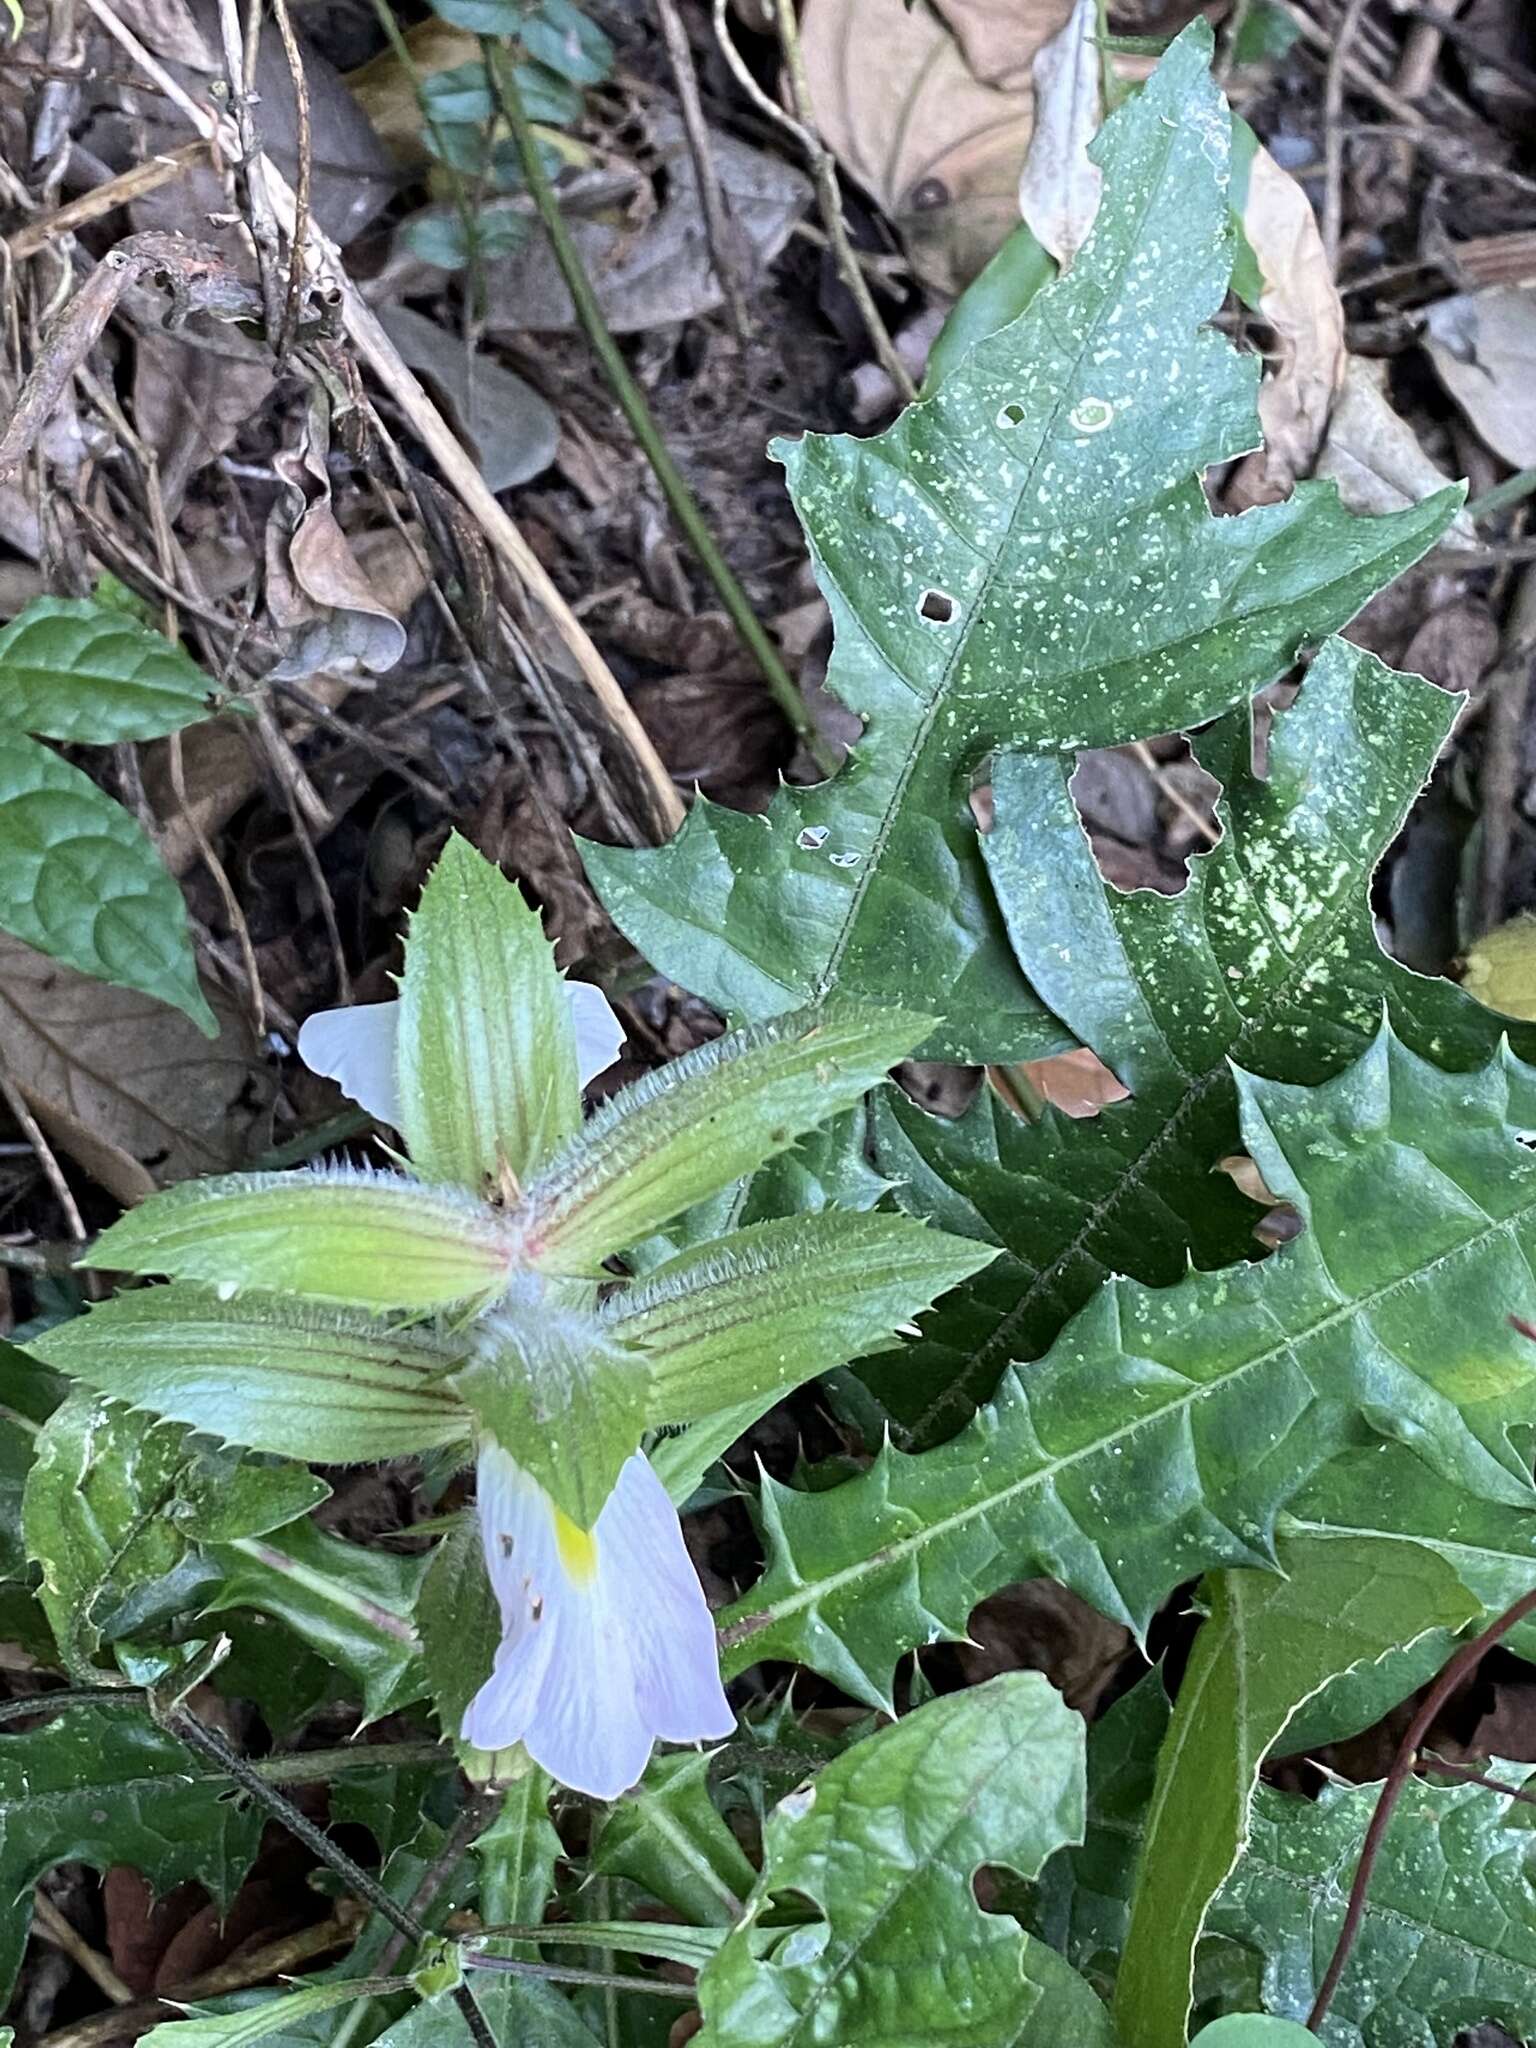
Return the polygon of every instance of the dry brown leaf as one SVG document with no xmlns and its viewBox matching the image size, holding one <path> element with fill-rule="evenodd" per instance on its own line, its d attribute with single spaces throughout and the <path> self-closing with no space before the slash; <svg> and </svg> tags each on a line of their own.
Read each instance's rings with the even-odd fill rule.
<svg viewBox="0 0 1536 2048">
<path fill-rule="evenodd" d="M 1461 294 L 1437 302 L 1426 313 L 1425 346 L 1445 386 L 1489 447 L 1517 469 L 1536 465 L 1536 289 L 1500 285 L 1477 293 Z"/>
<path fill-rule="evenodd" d="M 210 1042 L 182 1014 L 142 994 L 81 976 L 0 933 L 0 1063 L 51 1140 L 119 1201 L 127 1205 L 170 1181 L 247 1165 L 265 1137 L 273 1088 L 248 1023 L 221 991 L 204 986 L 221 1027 L 219 1039 Z"/>
<path fill-rule="evenodd" d="M 1229 503 L 1240 508 L 1288 497 L 1295 480 L 1310 473 L 1326 431 L 1335 398 L 1344 381 L 1346 362 L 1344 311 L 1313 209 L 1300 185 L 1261 146 L 1252 162 L 1242 223 L 1264 281 L 1259 311 L 1274 333 L 1274 353 L 1260 390 L 1259 409 L 1266 444 L 1242 463 L 1226 495 Z"/>
<path fill-rule="evenodd" d="M 472 357 L 462 336 L 403 306 L 381 307 L 379 317 L 406 364 L 432 381 L 492 490 L 499 492 L 529 480 L 552 463 L 560 437 L 560 423 L 552 408 L 528 383 L 501 363 L 481 353 Z"/>
<path fill-rule="evenodd" d="M 902 234 L 915 269 L 934 288 L 958 294 L 1018 221 L 1018 181 L 1034 120 L 1035 96 L 1029 67 L 1037 51 L 1067 20 L 1073 0 L 946 0 L 946 10 L 965 39 L 963 45 L 927 0 L 855 0 L 807 0 L 801 22 L 802 44 L 817 126 L 843 166 L 872 196 Z M 966 59 L 969 49 L 983 69 L 979 74 Z"/>
<path fill-rule="evenodd" d="M 1103 1107 L 1128 1099 L 1130 1092 L 1091 1049 L 1084 1047 L 1036 1061 L 1023 1063 L 1020 1070 L 1038 1095 L 1070 1118 L 1081 1119 L 1097 1115 Z"/>
<path fill-rule="evenodd" d="M 222 455 L 261 407 L 276 380 L 269 355 L 264 358 L 251 343 L 243 349 L 236 334 L 191 343 L 160 327 L 141 327 L 136 334 L 133 397 L 133 419 L 141 439 L 158 454 L 160 487 L 167 514 L 175 515 L 188 482 L 199 469 Z"/>
<path fill-rule="evenodd" d="M 1068 22 L 1037 52 L 1032 69 L 1036 102 L 1034 130 L 1019 186 L 1018 209 L 1038 241 L 1065 270 L 1089 235 L 1099 206 L 1103 174 L 1088 156 L 1088 147 L 1102 121 L 1102 67 L 1097 40 L 1098 11 L 1094 0 L 1077 0 Z"/>
<path fill-rule="evenodd" d="M 1325 442 L 1315 465 L 1316 476 L 1334 481 L 1347 508 L 1362 516 L 1403 510 L 1453 481 L 1426 454 L 1409 424 L 1393 409 L 1385 390 L 1386 366 L 1351 356 L 1347 361 L 1342 389 L 1334 406 Z M 1474 538 L 1472 526 L 1462 512 L 1444 537 L 1444 545 L 1470 544 Z"/>
<path fill-rule="evenodd" d="M 298 448 L 274 455 L 273 466 L 287 487 L 272 507 L 266 531 L 267 608 L 275 623 L 289 635 L 288 651 L 271 672 L 276 679 L 298 681 L 322 671 L 343 673 L 360 668 L 377 674 L 395 665 L 405 648 L 406 632 L 375 590 L 335 517 L 327 465 L 328 425 L 324 399 L 318 396 L 309 411 Z"/>
<path fill-rule="evenodd" d="M 665 199 L 638 229 L 598 219 L 571 219 L 569 227 L 611 330 L 635 333 L 697 316 L 722 304 L 721 290 L 705 235 L 693 159 L 680 118 L 662 101 L 651 116 L 649 134 L 666 177 Z M 755 275 L 768 267 L 783 248 L 812 195 L 809 180 L 783 157 L 756 149 L 720 131 L 711 132 L 711 154 L 732 218 L 743 233 Z M 566 329 L 575 325 L 574 307 L 546 238 L 535 233 L 509 256 L 486 263 L 487 331 L 494 334 Z"/>
</svg>

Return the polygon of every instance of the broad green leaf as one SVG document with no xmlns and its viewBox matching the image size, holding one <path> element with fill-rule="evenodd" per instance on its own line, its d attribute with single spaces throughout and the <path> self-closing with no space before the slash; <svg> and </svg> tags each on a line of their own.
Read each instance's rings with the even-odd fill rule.
<svg viewBox="0 0 1536 2048">
<path fill-rule="evenodd" d="M 22 1500 L 39 1430 L 69 1390 L 67 1384 L 17 1345 L 0 1339 L 0 1581 L 24 1577 L 29 1569 L 21 1529 Z"/>
<path fill-rule="evenodd" d="M 180 890 L 135 819 L 79 770 L 30 739 L 0 729 L 0 928 L 47 955 L 95 978 L 137 990 L 184 1011 L 209 1038 L 216 1035 L 216 1022 L 200 989 Z"/>
<path fill-rule="evenodd" d="M 497 2048 L 597 2048 L 596 2037 L 589 2031 L 567 1999 L 552 1985 L 486 1972 L 475 1972 L 469 1977 L 473 1995 Z M 373 2048 L 474 2048 L 471 2033 L 456 2004 L 446 2001 L 419 2004 L 374 2039 Z"/>
<path fill-rule="evenodd" d="M 1520 2039 L 1536 2033 L 1536 1870 L 1533 1808 L 1476 1786 L 1413 1781 L 1395 1811 L 1373 1874 L 1363 1924 L 1320 2038 L 1327 2047 L 1450 2048 L 1465 2028 L 1490 2020 Z M 1325 1784 L 1314 1803 L 1260 1787 L 1248 1849 L 1213 1910 L 1210 1930 L 1263 1959 L 1263 2002 L 1269 2012 L 1304 2021 L 1340 1930 L 1344 1906 L 1380 1787 Z M 1495 1780 L 1519 1789 L 1531 1775 L 1530 1765 L 1495 1761 L 1487 1768 Z"/>
<path fill-rule="evenodd" d="M 218 2014 L 187 2008 L 194 2015 L 184 2020 L 160 2023 L 141 2036 L 141 2048 L 244 2048 L 301 2020 L 372 1995 L 402 1989 L 410 1980 L 403 1978 L 359 1978 L 315 1985 L 271 1998 L 236 2012 Z"/>
<path fill-rule="evenodd" d="M 398 1061 L 403 1135 L 415 1169 L 427 1180 L 454 1182 L 478 1194 L 517 1189 L 533 1167 L 581 1125 L 581 1097 L 570 1003 L 538 915 L 494 865 L 455 833 L 429 877 L 411 922 L 401 989 Z"/>
<path fill-rule="evenodd" d="M 366 1721 L 377 1720 L 420 1699 L 427 1689 L 412 1613 L 425 1568 L 423 1561 L 349 1543 L 305 1521 L 265 1537 L 251 1537 L 212 1547 L 210 1553 L 220 1570 L 221 1582 L 204 1606 L 205 1615 L 245 1608 L 279 1621 L 347 1678 L 353 1696 L 362 1699 Z"/>
<path fill-rule="evenodd" d="M 991 1250 L 895 1216 L 830 1211 L 753 1226 L 699 1247 L 654 1270 L 644 1282 L 610 1301 L 605 1319 L 614 1334 L 652 1360 L 650 1422 L 690 1422 L 730 1406 L 771 1399 L 847 1360 L 892 1345 L 895 1330 L 990 1260 Z"/>
<path fill-rule="evenodd" d="M 1256 358 L 1239 355 L 1211 325 L 1231 276 L 1230 119 L 1208 72 L 1209 29 L 1197 22 L 1172 45 L 1143 91 L 1112 116 L 1093 147 L 1106 181 L 1095 230 L 1066 275 L 1036 294 L 1019 320 L 978 344 L 935 393 L 874 439 L 809 435 L 778 448 L 838 635 L 827 684 L 866 726 L 845 767 L 816 789 L 782 789 L 767 814 L 747 816 L 700 801 L 671 845 L 643 852 L 583 846 L 589 873 L 613 918 L 656 967 L 733 1017 L 754 1020 L 839 992 L 877 1002 L 934 990 L 945 1016 L 926 1049 L 934 1056 L 1003 1061 L 1059 1050 L 1068 1040 L 1034 994 L 1007 946 L 967 799 L 987 756 L 1012 747 L 1064 751 L 1190 727 L 1246 700 L 1432 544 L 1459 504 L 1459 487 L 1383 520 L 1347 516 L 1331 484 L 1302 484 L 1291 500 L 1220 520 L 1210 516 L 1198 479 L 1206 468 L 1259 444 Z"/>
<path fill-rule="evenodd" d="M 219 1907 L 226 1908 L 255 1854 L 266 1819 L 257 1807 L 229 1799 L 229 1780 L 210 1772 L 181 1743 L 129 1708 L 71 1709 L 44 1726 L 22 1734 L 0 1733 L 0 1896 L 8 1903 L 0 1921 L 0 1997 L 8 1999 L 29 1931 L 31 1890 L 38 1879 L 61 1862 L 83 1862 L 100 1871 L 119 1864 L 137 1869 L 157 1894 L 190 1879 L 204 1884 Z"/>
<path fill-rule="evenodd" d="M 532 1762 L 505 1790 L 495 1819 L 477 1836 L 473 1850 L 479 1866 L 478 1913 L 483 1927 L 506 1925 L 537 1926 L 543 1919 L 547 1905 L 555 1890 L 556 1864 L 564 1852 L 549 1816 L 552 1782 L 546 1773 Z M 537 1943 L 498 1943 L 498 1952 L 531 1961 L 538 1958 Z"/>
<path fill-rule="evenodd" d="M 178 645 L 118 609 L 87 599 L 39 597 L 0 631 L 0 725 L 63 742 L 105 744 L 162 737 L 204 718 L 219 708 L 222 692 Z"/>
<path fill-rule="evenodd" d="M 1310 2048 L 1315 2048 L 1316 2036 L 1300 2024 L 1266 2015 L 1241 2014 L 1228 2016 L 1203 2029 L 1194 2040 L 1191 2048 Z"/>
<path fill-rule="evenodd" d="M 92 1392 L 77 1389 L 42 1425 L 24 1492 L 22 1523 L 27 1552 L 43 1569 L 40 1598 L 69 1671 L 90 1681 L 101 1643 L 140 1630 L 158 1609 L 184 1607 L 187 1578 L 177 1576 L 198 1543 L 265 1534 L 303 1515 L 328 1496 L 328 1488 L 302 1465 L 257 1466 L 191 1437 L 186 1430 L 125 1409 Z"/>
<path fill-rule="evenodd" d="M 1133 1096 L 1081 1122 L 1051 1112 L 1025 1125 L 987 1090 L 964 1118 L 945 1124 L 888 1090 L 875 1109 L 879 1163 L 901 1186 L 902 1204 L 946 1228 L 1005 1246 L 1004 1257 L 940 1308 L 898 1374 L 877 1368 L 871 1382 L 920 1444 L 950 1434 L 991 1390 L 1006 1362 L 1036 1357 L 1110 1270 L 1163 1286 L 1181 1277 L 1188 1261 L 1214 1268 L 1252 1253 L 1253 1207 L 1213 1165 L 1240 1142 L 1230 1061 L 1285 1080 L 1314 1081 L 1335 1073 L 1372 1040 L 1385 1001 L 1404 1041 L 1441 1065 L 1472 1066 L 1493 1050 L 1501 1025 L 1448 982 L 1415 976 L 1380 952 L 1369 895 L 1370 872 L 1398 828 L 1454 720 L 1457 700 L 1343 642 L 1331 642 L 1313 665 L 1297 703 L 1272 724 L 1267 780 L 1252 774 L 1248 713 L 1233 713 L 1196 743 L 1202 763 L 1224 783 L 1221 844 L 1191 862 L 1189 885 L 1174 898 L 1104 884 L 1067 789 L 1069 763 L 1012 756 L 995 767 L 996 826 L 985 843 L 989 867 L 1025 972 L 1068 1028 L 1112 1066 Z"/>
<path fill-rule="evenodd" d="M 1536 1253 L 1536 1163 L 1521 1136 L 1536 1126 L 1536 1072 L 1503 1053 L 1477 1073 L 1442 1074 L 1383 1031 L 1371 1049 L 1336 1079 L 1311 1090 L 1239 1075 L 1245 1141 L 1271 1190 L 1301 1211 L 1306 1231 L 1267 1263 L 1190 1276 L 1167 1290 L 1110 1280 L 1026 1375 L 1010 1370 L 995 1400 L 953 1441 L 916 1457 L 886 1447 L 868 1472 L 833 1490 L 805 1494 L 766 1481 L 761 1499 L 770 1563 L 760 1583 L 723 1618 L 731 1670 L 770 1657 L 809 1663 L 859 1699 L 884 1706 L 892 1663 L 905 1649 L 963 1633 L 972 1606 L 1003 1584 L 1040 1573 L 1062 1580 L 1104 1613 L 1140 1630 L 1171 1588 L 1203 1568 L 1272 1566 L 1276 1514 L 1329 1457 L 1376 1436 L 1403 1442 L 1445 1479 L 1513 1507 L 1536 1502 L 1509 1430 L 1536 1416 L 1536 1364 L 1506 1317 L 1530 1302 L 1529 1258 Z"/>
<path fill-rule="evenodd" d="M 434 0 L 433 11 L 440 19 L 481 36 L 513 35 L 519 32 L 527 11 L 525 0 Z"/>
<path fill-rule="evenodd" d="M 530 56 L 557 74 L 577 85 L 597 85 L 608 78 L 614 66 L 613 44 L 594 20 L 572 0 L 538 0 L 521 25 L 520 40 Z"/>
<path fill-rule="evenodd" d="M 1381 1443 L 1334 1460 L 1289 1505 L 1279 1524 L 1282 1533 L 1316 1547 L 1332 1541 L 1347 1546 L 1362 1538 L 1402 1537 L 1433 1553 L 1454 1571 L 1489 1620 L 1505 1612 L 1536 1579 L 1536 1511 L 1477 1496 L 1444 1481 L 1402 1444 Z M 1536 1620 L 1528 1618 L 1511 1629 L 1505 1644 L 1518 1655 L 1536 1662 Z M 1336 1739 L 1319 1733 L 1313 1740 Z"/>
<path fill-rule="evenodd" d="M 782 1018 L 705 1043 L 611 1097 L 534 1183 L 520 1216 L 529 1262 L 555 1273 L 592 1274 L 604 1258 L 637 1243 L 704 1197 L 751 1173 L 806 1131 L 852 1105 L 915 1045 L 929 1021 L 906 1011 L 837 1007 Z"/>
<path fill-rule="evenodd" d="M 34 1354 L 86 1384 L 166 1418 L 257 1449 L 327 1463 L 369 1462 L 468 1440 L 469 1418 L 439 1377 L 465 1350 L 419 1323 L 397 1328 L 354 1312 L 313 1307 L 280 1296 L 245 1292 L 226 1302 L 194 1284 L 175 1283 L 123 1292 L 34 1341 Z"/>
<path fill-rule="evenodd" d="M 458 1742 L 465 1708 L 489 1674 L 502 1635 L 499 1609 L 488 1578 L 475 1517 L 464 1515 L 433 1552 L 424 1573 L 416 1605 L 416 1622 L 421 1638 L 429 1692 L 442 1731 L 471 1759 L 481 1755 Z"/>
<path fill-rule="evenodd" d="M 241 1288 L 297 1294 L 307 1299 L 366 1309 L 427 1309 L 488 1297 L 505 1286 L 513 1265 L 517 1240 L 492 1209 L 458 1190 L 419 1184 L 398 1175 L 336 1166 L 303 1173 L 254 1173 L 187 1182 L 155 1194 L 97 1238 L 88 1263 L 97 1267 L 198 1281 L 233 1301 Z"/>
<path fill-rule="evenodd" d="M 982 1865 L 1003 1865 L 1028 1879 L 1061 1843 L 1079 1838 L 1083 1822 L 1083 1727 L 1040 1674 L 1014 1672 L 928 1704 L 853 1746 L 777 1806 L 764 1826 L 763 1869 L 746 1913 L 699 1976 L 700 2048 L 782 2048 L 815 2042 L 884 2048 L 940 2040 L 959 2048 L 1028 2039 L 1037 2006 L 1062 1989 L 1029 1968 L 1033 1945 L 1009 1918 L 979 1911 L 973 1884 Z M 1077 2028 L 1055 2038 L 1109 2048 L 1108 2019 L 1081 1985 Z M 772 1911 L 776 1904 L 795 1908 L 788 1920 Z"/>
<path fill-rule="evenodd" d="M 1180 1687 L 1147 1815 L 1129 1931 L 1117 1980 L 1113 2018 L 1125 2048 L 1183 2048 L 1187 2040 L 1196 1947 L 1212 1901 L 1242 1854 L 1261 1765 L 1301 1705 L 1339 1674 L 1382 1670 L 1388 1682 L 1377 1708 L 1382 1712 L 1412 1690 L 1414 1679 L 1399 1684 L 1401 1651 L 1432 1632 L 1455 1631 L 1480 1612 L 1447 1563 L 1413 1544 L 1380 1539 L 1316 1544 L 1302 1540 L 1285 1543 L 1278 1559 L 1285 1576 L 1247 1571 L 1219 1572 L 1209 1583 L 1210 1613 L 1198 1632 Z"/>
<path fill-rule="evenodd" d="M 675 1753 L 654 1756 L 640 1784 L 607 1810 L 590 1863 L 594 1874 L 630 1879 L 694 1927 L 728 1927 L 738 1920 L 755 1882 L 755 1871 L 709 1795 L 710 1756 L 702 1754 Z"/>
<path fill-rule="evenodd" d="M 639 1448 L 649 1406 L 650 1360 L 584 1309 L 563 1307 L 537 1296 L 511 1300 L 476 1324 L 472 1359 L 453 1374 L 451 1385 L 474 1414 L 480 1430 L 508 1450 L 580 1529 L 592 1530 L 626 1461 Z"/>
</svg>

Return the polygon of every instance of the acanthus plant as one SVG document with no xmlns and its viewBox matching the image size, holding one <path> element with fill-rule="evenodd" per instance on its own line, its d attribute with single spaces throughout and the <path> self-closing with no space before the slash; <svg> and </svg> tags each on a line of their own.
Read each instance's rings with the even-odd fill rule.
<svg viewBox="0 0 1536 2048">
<path fill-rule="evenodd" d="M 286 1619 L 379 1714 L 433 1692 L 444 1729 L 479 1747 L 520 1739 L 558 1778 L 611 1804 L 555 1834 L 544 1773 L 470 1756 L 508 1789 L 476 1848 L 478 1913 L 522 1961 L 652 1958 L 695 1973 L 702 2047 L 1176 2048 L 1298 2040 L 1339 1926 L 1372 1799 L 1334 1790 L 1318 1804 L 1259 1784 L 1265 1758 L 1344 1740 L 1396 1706 L 1536 1576 L 1536 1353 L 1509 1321 L 1536 1309 L 1536 1038 L 1382 953 L 1369 882 L 1453 722 L 1454 702 L 1328 634 L 1444 531 L 1458 488 L 1385 519 L 1352 518 L 1326 484 L 1234 520 L 1209 514 L 1199 473 L 1257 443 L 1257 369 L 1211 327 L 1233 271 L 1228 120 L 1197 22 L 1105 129 L 1101 218 L 1073 267 L 882 437 L 804 441 L 789 468 L 839 634 L 829 682 L 866 724 L 842 771 L 750 820 L 702 804 L 669 848 L 587 854 L 599 891 L 638 947 L 737 1027 L 581 1118 L 580 1089 L 615 1043 L 601 997 L 564 988 L 534 914 L 483 860 L 451 841 L 413 919 L 399 1006 L 311 1022 L 301 1048 L 401 1136 L 397 1170 L 251 1176 L 172 1189 L 107 1231 L 97 1262 L 171 1283 L 132 1289 L 36 1340 L 35 1354 L 140 1414 L 78 1394 L 54 1414 L 17 1367 L 15 1404 L 42 1445 L 24 1483 L 50 1620 L 86 1608 L 65 1667 L 174 1674 L 189 1631 L 248 1606 Z M 1358 1953 L 1319 2032 L 1334 2048 L 1444 2048 L 1480 2017 L 1536 2033 L 1536 1904 L 1524 1811 L 1475 1783 L 1405 1805 L 1386 1839 Z M 1086 1729 L 1037 1672 L 955 1689 L 944 1656 L 988 1594 L 1032 1575 L 1058 1580 L 1144 1643 L 1168 1602 L 1192 1649 Z M 1069 796 L 1074 749 L 1183 728 L 1221 787 L 1220 839 L 1171 900 L 1106 886 Z M 758 1489 L 765 1569 L 711 1636 L 675 1512 L 723 1480 L 717 1460 L 785 1392 L 848 1361 L 826 1390 L 864 1456 Z M 428 1488 L 476 1458 L 479 1523 L 458 1519 L 422 1568 L 314 1532 L 309 1474 L 241 1461 L 239 1518 L 210 1516 L 207 1462 L 166 1424 L 316 1463 L 418 1456 Z M 1130 1090 L 1089 1122 L 1021 1121 L 991 1097 L 945 1124 L 884 1083 L 910 1050 L 1000 1063 L 1085 1043 Z M 509 1977 L 485 2003 L 504 2039 L 654 2041 L 618 1987 L 667 1985 L 624 1959 L 587 2006 Z M 723 1752 L 647 1755 L 652 1737 L 713 1742 L 727 1731 L 719 1678 L 796 1665 L 890 1726 L 749 1695 Z M 52 1729 L 0 1740 L 0 1813 L 81 1765 Z M 56 1531 L 104 1471 L 129 1538 L 88 1573 Z M 430 1816 L 405 1840 L 396 1781 L 354 1806 L 401 1877 L 444 1851 Z M 152 1479 L 203 1547 L 188 1559 L 122 1572 Z M 1222 1158 L 1241 1150 L 1301 1235 L 1263 1261 Z M 130 1777 L 151 1819 L 175 1803 L 165 1741 L 144 1730 L 136 1760 L 97 1733 L 98 1770 Z M 0 1864 L 22 1890 L 53 1855 L 107 1859 L 112 1833 L 71 1813 L 24 1861 L 0 1831 Z M 1255 768 L 1249 696 L 1298 661 L 1307 674 Z M 339 2000 L 332 1981 L 221 2022 L 250 2040 Z M 388 2048 L 436 2040 L 431 2003 L 395 2017 Z M 848 1006 L 922 990 L 933 1017 Z M 324 1587 L 363 1581 L 341 1633 Z M 980 834 L 968 799 L 986 775 L 996 823 Z M 368 1611 L 389 1655 L 357 1644 Z"/>
<path fill-rule="evenodd" d="M 621 1037 L 600 994 L 564 983 L 535 913 L 484 859 L 455 837 L 431 875 L 411 925 L 399 1004 L 325 1014 L 306 1030 L 305 1050 L 401 1133 L 398 1171 L 344 1166 L 188 1182 L 152 1197 L 101 1235 L 92 1262 L 122 1273 L 169 1276 L 171 1284 L 124 1293 L 38 1341 L 36 1355 L 98 1391 L 248 1449 L 336 1464 L 448 1451 L 476 1458 L 482 1554 L 502 1619 L 501 1645 L 453 1733 L 489 1752 L 522 1744 L 560 1782 L 610 1800 L 641 1776 L 654 1739 L 691 1743 L 731 1733 L 709 1616 L 672 1505 L 642 1446 L 658 1428 L 730 1419 L 730 1435 L 794 1386 L 882 1342 L 992 1253 L 899 1216 L 826 1212 L 732 1232 L 657 1265 L 641 1283 L 625 1283 L 607 1264 L 858 1099 L 930 1028 L 925 1017 L 844 1006 L 725 1036 L 620 1092 L 583 1126 L 580 1082 L 611 1062 Z M 429 1672 L 448 1691 L 465 1675 Z"/>
</svg>

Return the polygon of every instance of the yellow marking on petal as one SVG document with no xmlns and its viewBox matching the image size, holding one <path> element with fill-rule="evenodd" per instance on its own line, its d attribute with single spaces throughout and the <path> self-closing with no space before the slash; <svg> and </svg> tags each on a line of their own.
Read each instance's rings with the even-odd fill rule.
<svg viewBox="0 0 1536 2048">
<path fill-rule="evenodd" d="M 557 1507 L 552 1507 L 558 1554 L 568 1577 L 578 1587 L 584 1587 L 594 1580 L 597 1569 L 597 1545 L 595 1535 L 582 1529 Z"/>
</svg>

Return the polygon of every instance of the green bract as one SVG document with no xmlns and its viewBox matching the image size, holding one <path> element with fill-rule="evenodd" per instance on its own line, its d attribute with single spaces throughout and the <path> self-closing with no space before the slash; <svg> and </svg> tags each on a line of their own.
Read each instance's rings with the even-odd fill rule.
<svg viewBox="0 0 1536 2048">
<path fill-rule="evenodd" d="M 928 1029 L 928 1018 L 838 1006 L 727 1035 L 619 1093 L 583 1129 L 571 1016 L 549 944 L 518 892 L 463 841 L 451 841 L 412 921 L 402 987 L 397 1062 L 402 1133 L 420 1177 L 343 1167 L 190 1182 L 151 1198 L 101 1235 L 93 1262 L 125 1272 L 172 1275 L 173 1286 L 123 1294 L 39 1341 L 37 1353 L 103 1393 L 256 1449 L 345 1463 L 467 1444 L 478 1432 L 508 1445 L 579 1527 L 592 1528 L 621 1467 L 649 1428 L 758 1404 L 880 1342 L 992 1254 L 894 1217 L 836 1216 L 727 1236 L 657 1269 L 635 1290 L 605 1272 L 605 1263 L 861 1098 Z"/>
</svg>

